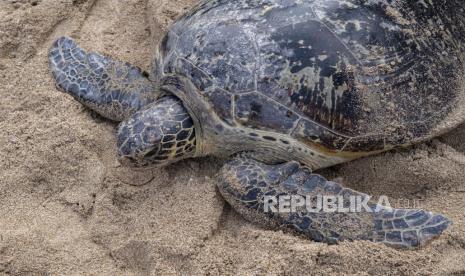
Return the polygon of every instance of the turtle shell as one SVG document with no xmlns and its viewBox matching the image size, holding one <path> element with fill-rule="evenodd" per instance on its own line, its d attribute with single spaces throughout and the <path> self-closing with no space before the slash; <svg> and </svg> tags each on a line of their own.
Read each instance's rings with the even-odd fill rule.
<svg viewBox="0 0 465 276">
<path fill-rule="evenodd" d="M 204 2 L 176 22 L 164 38 L 161 47 L 162 62 L 158 67 L 165 77 L 163 82 L 172 82 L 173 77 L 182 76 L 190 80 L 198 92 L 194 97 L 200 97 L 211 106 L 206 112 L 213 112 L 225 123 L 233 127 L 258 129 L 286 134 L 307 144 L 319 146 L 331 151 L 364 152 L 378 151 L 423 140 L 439 134 L 438 126 L 463 107 L 464 44 L 462 38 L 465 31 L 465 15 L 460 0 L 415 1 L 301 0 L 219 0 Z"/>
</svg>

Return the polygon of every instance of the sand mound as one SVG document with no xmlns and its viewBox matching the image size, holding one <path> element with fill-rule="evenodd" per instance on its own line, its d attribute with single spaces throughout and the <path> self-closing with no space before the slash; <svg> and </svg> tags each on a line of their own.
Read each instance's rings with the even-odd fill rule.
<svg viewBox="0 0 465 276">
<path fill-rule="evenodd" d="M 120 167 L 115 157 L 115 126 L 85 109 L 66 95 L 56 90 L 48 71 L 46 52 L 55 38 L 62 35 L 72 36 L 84 47 L 148 68 L 153 45 L 157 43 L 166 27 L 174 18 L 194 4 L 194 0 L 19 0 L 7 0 L 0 3 L 0 125 L 0 274 L 88 274 L 105 275 L 175 273 L 247 274 L 256 273 L 361 274 L 365 275 L 412 274 L 465 275 L 465 168 L 464 127 L 442 138 L 409 150 L 399 151 L 361 160 L 322 172 L 329 177 L 342 176 L 346 185 L 373 195 L 385 194 L 394 199 L 408 199 L 434 211 L 442 212 L 455 221 L 452 229 L 432 245 L 420 251 L 400 251 L 367 242 L 344 243 L 336 246 L 329 246 L 274 231 L 267 231 L 246 222 L 227 206 L 217 192 L 213 176 L 219 167 L 215 159 L 187 161 L 169 168 L 138 173 Z"/>
</svg>

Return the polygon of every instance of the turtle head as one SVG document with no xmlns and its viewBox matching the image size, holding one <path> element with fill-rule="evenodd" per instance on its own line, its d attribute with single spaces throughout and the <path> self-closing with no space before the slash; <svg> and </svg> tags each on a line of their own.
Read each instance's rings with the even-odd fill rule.
<svg viewBox="0 0 465 276">
<path fill-rule="evenodd" d="M 122 164 L 133 167 L 139 167 L 151 165 L 160 166 L 164 166 L 187 158 L 191 158 L 195 156 L 196 148 L 196 135 L 192 119 L 180 100 L 170 96 L 162 98 L 144 109 L 136 113 L 127 120 L 121 123 L 118 132 L 118 140 L 117 138 L 119 160 Z"/>
</svg>

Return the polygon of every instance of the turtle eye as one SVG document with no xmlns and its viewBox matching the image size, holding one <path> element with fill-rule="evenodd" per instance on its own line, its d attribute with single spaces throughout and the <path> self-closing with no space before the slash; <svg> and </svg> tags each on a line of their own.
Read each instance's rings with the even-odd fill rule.
<svg viewBox="0 0 465 276">
<path fill-rule="evenodd" d="M 154 149 L 152 150 L 145 155 L 145 158 L 150 159 L 151 159 L 157 156 L 157 155 L 159 151 L 159 149 Z"/>
</svg>

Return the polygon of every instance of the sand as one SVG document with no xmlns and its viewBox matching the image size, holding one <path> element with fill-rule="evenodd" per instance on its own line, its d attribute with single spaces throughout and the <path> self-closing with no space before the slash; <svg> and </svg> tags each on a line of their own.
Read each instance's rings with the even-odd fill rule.
<svg viewBox="0 0 465 276">
<path fill-rule="evenodd" d="M 152 50 L 169 24 L 196 2 L 192 0 L 5 0 L 0 2 L 0 164 L 0 274 L 19 275 L 70 275 L 236 274 L 385 275 L 465 275 L 465 126 L 435 141 L 406 150 L 400 150 L 346 164 L 321 172 L 329 178 L 341 177 L 345 185 L 372 195 L 386 195 L 396 202 L 419 202 L 424 208 L 446 214 L 454 221 L 453 227 L 426 248 L 413 251 L 397 250 L 368 242 L 346 242 L 333 246 L 314 242 L 277 231 L 268 231 L 247 222 L 234 212 L 219 195 L 215 183 L 215 174 L 220 164 L 216 159 L 191 160 L 163 169 L 155 169 L 142 173 L 122 168 L 115 157 L 115 125 L 87 110 L 67 95 L 56 90 L 47 67 L 46 53 L 55 38 L 64 35 L 72 36 L 85 48 L 97 51 L 118 59 L 131 62 L 145 69 L 149 69 Z"/>
</svg>

